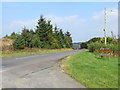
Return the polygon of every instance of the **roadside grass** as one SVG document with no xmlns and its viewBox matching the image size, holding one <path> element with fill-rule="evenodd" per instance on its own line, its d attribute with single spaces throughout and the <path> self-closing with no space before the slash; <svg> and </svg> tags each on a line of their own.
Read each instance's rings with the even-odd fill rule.
<svg viewBox="0 0 120 90">
<path fill-rule="evenodd" d="M 10 50 L 6 51 L 2 51 L 2 54 L 0 58 L 7 58 L 11 57 L 20 56 L 33 55 L 37 54 L 50 53 L 61 52 L 74 50 L 72 49 L 67 49 L 69 48 L 61 49 L 42 49 L 36 48 L 28 49 L 29 48 L 21 50 L 17 50 L 9 51 Z"/>
<path fill-rule="evenodd" d="M 85 51 L 85 52 L 78 53 L 68 57 L 61 61 L 60 62 L 61 67 L 64 71 L 64 72 L 68 74 L 73 78 L 88 88 L 118 88 L 118 59 L 119 58 L 110 56 L 109 58 L 107 57 L 102 58 L 98 55 L 100 54 L 94 53 L 90 53 L 89 51 Z"/>
</svg>

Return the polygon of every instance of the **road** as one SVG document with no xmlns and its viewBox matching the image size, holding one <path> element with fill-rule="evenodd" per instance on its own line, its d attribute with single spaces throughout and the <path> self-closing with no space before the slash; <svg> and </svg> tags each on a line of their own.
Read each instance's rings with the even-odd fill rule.
<svg viewBox="0 0 120 90">
<path fill-rule="evenodd" d="M 2 87 L 5 88 L 85 88 L 84 86 L 74 80 L 66 74 L 62 72 L 63 71 L 59 68 L 58 61 L 66 57 L 67 56 L 72 55 L 72 54 L 84 51 L 86 50 L 74 50 L 72 51 L 61 52 L 55 53 L 51 53 L 36 55 L 25 56 L 21 56 L 10 58 L 2 59 L 2 72 L 1 70 L 2 76 Z"/>
</svg>

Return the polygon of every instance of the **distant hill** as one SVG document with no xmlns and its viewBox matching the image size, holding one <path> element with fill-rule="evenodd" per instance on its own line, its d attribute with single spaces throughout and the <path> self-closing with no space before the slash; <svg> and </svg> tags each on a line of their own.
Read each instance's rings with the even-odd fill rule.
<svg viewBox="0 0 120 90">
<path fill-rule="evenodd" d="M 79 44 L 79 45 L 84 42 L 76 42 L 72 44 Z"/>
<path fill-rule="evenodd" d="M 72 48 L 75 49 L 80 49 L 80 44 L 83 42 L 77 42 L 73 43 L 73 44 Z"/>
</svg>

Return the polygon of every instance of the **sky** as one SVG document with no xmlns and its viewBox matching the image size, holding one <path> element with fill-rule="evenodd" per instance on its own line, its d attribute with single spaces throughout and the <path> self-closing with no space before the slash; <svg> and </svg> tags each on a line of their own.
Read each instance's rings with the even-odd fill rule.
<svg viewBox="0 0 120 90">
<path fill-rule="evenodd" d="M 113 31 L 114 35 L 117 35 L 118 33 L 118 3 L 116 2 L 3 2 L 2 5 L 2 36 L 5 36 L 6 34 L 10 35 L 13 32 L 20 33 L 23 27 L 25 26 L 30 29 L 32 29 L 36 28 L 37 22 L 40 17 L 40 15 L 44 15 L 44 16 L 47 20 L 51 20 L 51 21 L 53 25 L 57 25 L 58 27 L 63 29 L 64 32 L 69 31 L 71 34 L 73 42 L 83 42 L 88 40 L 94 37 L 104 37 L 104 31 L 103 33 L 104 23 L 104 8 L 107 8 L 107 27 L 106 32 L 107 30 L 107 36 L 110 36 L 111 38 L 111 31 Z M 112 9 L 112 13 L 111 11 Z"/>
</svg>

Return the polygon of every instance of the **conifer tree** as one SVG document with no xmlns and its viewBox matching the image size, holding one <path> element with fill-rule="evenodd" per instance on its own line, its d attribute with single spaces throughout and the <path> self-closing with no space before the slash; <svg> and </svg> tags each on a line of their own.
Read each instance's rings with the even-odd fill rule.
<svg viewBox="0 0 120 90">
<path fill-rule="evenodd" d="M 35 30 L 31 29 L 30 30 L 25 27 L 23 28 L 22 32 L 19 36 L 21 41 L 19 41 L 18 36 L 14 43 L 14 46 L 17 50 L 18 48 L 16 47 L 19 47 L 19 49 L 23 49 L 24 47 L 28 47 L 32 48 L 34 47 L 41 48 L 45 48 L 50 49 L 50 48 L 54 49 L 61 48 L 71 48 L 72 46 L 72 40 L 70 32 L 66 32 L 65 34 L 61 28 L 60 31 L 56 25 L 54 29 L 53 30 L 53 25 L 52 25 L 50 20 L 48 21 L 46 21 L 44 17 L 41 15 L 39 20 L 38 21 L 38 25 L 37 25 Z M 17 36 L 19 35 L 13 32 L 11 35 L 12 36 L 17 35 Z M 24 42 L 21 44 L 19 44 L 19 42 Z M 8 37 L 10 36 L 5 36 Z"/>
<path fill-rule="evenodd" d="M 29 28 L 28 30 L 25 26 L 22 31 L 21 35 L 23 38 L 25 42 L 25 46 L 28 47 L 29 47 L 29 43 L 31 42 L 31 36 L 30 38 Z"/>
<path fill-rule="evenodd" d="M 62 30 L 63 29 L 60 29 L 59 34 L 59 40 L 61 48 L 66 48 L 64 36 L 64 34 Z"/>
<path fill-rule="evenodd" d="M 41 43 L 41 46 L 39 47 L 44 48 L 45 48 L 45 46 L 47 43 L 47 26 L 45 18 L 43 18 L 42 14 L 40 18 L 38 21 L 38 26 L 35 27 L 37 27 L 36 32 L 36 33 L 38 36 Z"/>
<path fill-rule="evenodd" d="M 72 41 L 71 34 L 67 31 L 65 34 L 65 38 L 66 46 L 67 48 L 71 48 L 72 46 Z"/>
<path fill-rule="evenodd" d="M 49 44 L 45 47 L 49 48 L 52 48 L 52 42 L 54 37 L 53 34 L 53 24 L 52 26 L 51 21 L 48 21 L 48 24 L 47 29 L 48 29 L 47 34 L 47 44 Z"/>
<path fill-rule="evenodd" d="M 51 44 L 51 48 L 59 48 L 59 47 L 58 34 L 57 26 L 55 26 L 53 33 Z"/>
<path fill-rule="evenodd" d="M 30 34 L 33 35 L 36 33 L 32 30 L 34 29 L 30 29 Z"/>
</svg>

